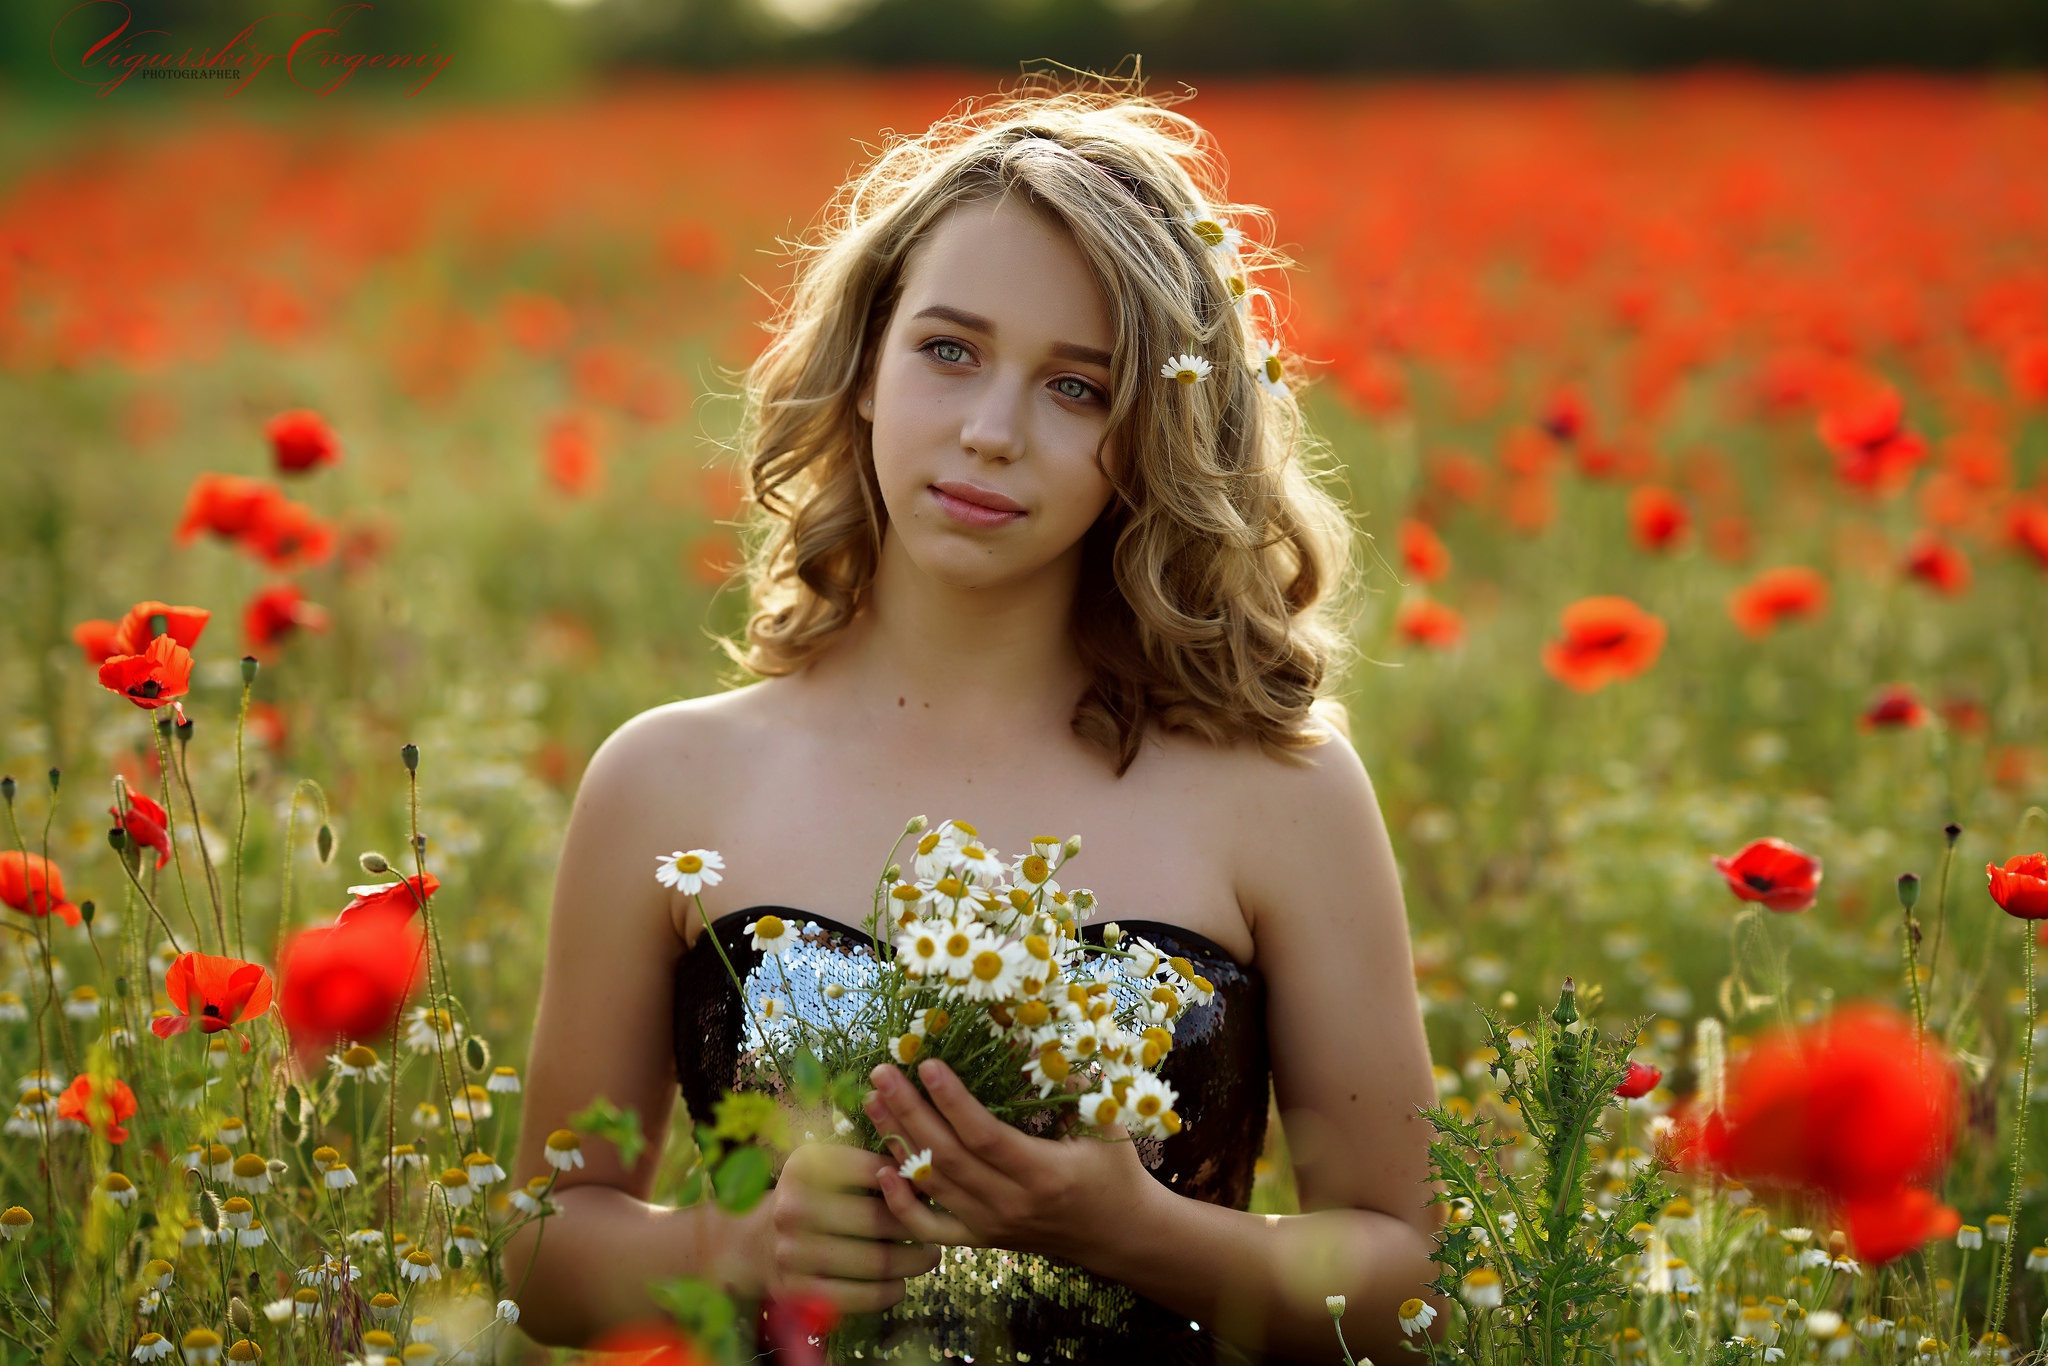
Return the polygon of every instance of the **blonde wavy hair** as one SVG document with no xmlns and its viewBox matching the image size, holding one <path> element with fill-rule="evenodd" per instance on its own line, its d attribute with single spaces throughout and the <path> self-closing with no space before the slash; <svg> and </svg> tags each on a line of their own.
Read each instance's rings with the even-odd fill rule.
<svg viewBox="0 0 2048 1366">
<path fill-rule="evenodd" d="M 1219 161 L 1206 130 L 1139 89 L 1140 78 L 1026 76 L 1016 90 L 962 103 L 919 137 L 896 137 L 840 188 L 795 251 L 796 273 L 770 324 L 770 342 L 744 374 L 743 412 L 733 447 L 744 467 L 741 537 L 749 605 L 744 643 L 713 637 L 727 657 L 757 677 L 793 674 L 826 649 L 854 617 L 876 573 L 888 517 L 872 464 L 871 432 L 853 406 L 889 324 L 911 252 L 945 210 L 1019 190 L 1070 230 L 1113 309 L 1112 404 L 1102 450 L 1116 437 L 1117 457 L 1103 467 L 1116 495 L 1086 535 L 1071 630 L 1092 679 L 1072 712 L 1072 730 L 1114 755 L 1117 778 L 1135 761 L 1147 723 L 1225 743 L 1247 735 L 1285 763 L 1330 737 L 1310 719 L 1319 714 L 1348 739 L 1348 716 L 1331 692 L 1354 652 L 1348 630 L 1354 526 L 1310 461 L 1324 446 L 1307 432 L 1284 358 L 1273 357 L 1261 384 L 1262 341 L 1280 336 L 1264 275 L 1295 263 L 1245 230 L 1235 252 L 1223 250 L 1222 222 L 1271 224 L 1266 209 L 1224 199 Z M 1198 384 L 1163 379 L 1160 366 L 1183 350 L 1206 356 L 1214 371 Z"/>
</svg>

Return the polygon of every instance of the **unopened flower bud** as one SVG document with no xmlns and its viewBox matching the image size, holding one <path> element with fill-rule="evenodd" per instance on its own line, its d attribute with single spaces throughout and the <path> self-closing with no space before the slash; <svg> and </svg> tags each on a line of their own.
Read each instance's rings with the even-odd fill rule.
<svg viewBox="0 0 2048 1366">
<path fill-rule="evenodd" d="M 1958 824 L 1951 822 L 1944 827 L 1944 833 L 1951 846 L 1957 840 L 1962 832 L 1962 827 Z"/>
<path fill-rule="evenodd" d="M 254 1332 L 254 1316 L 247 1302 L 240 1295 L 231 1296 L 228 1309 L 229 1320 L 237 1332 L 245 1333 Z"/>
<path fill-rule="evenodd" d="M 906 823 L 905 834 L 917 834 L 924 830 L 928 823 L 928 818 L 924 815 L 918 815 Z"/>
<path fill-rule="evenodd" d="M 12 775 L 0 776 L 0 798 L 4 800 L 11 805 L 15 796 L 16 783 Z"/>
<path fill-rule="evenodd" d="M 48 771 L 48 779 L 53 794 L 59 790 L 61 777 L 61 770 L 53 765 Z"/>
<path fill-rule="evenodd" d="M 255 657 L 245 655 L 240 662 L 241 675 L 246 686 L 253 685 L 259 670 L 259 662 Z"/>
<path fill-rule="evenodd" d="M 1333 1319 L 1341 1319 L 1346 1309 L 1346 1297 L 1342 1295 L 1330 1295 L 1325 1298 L 1326 1308 Z"/>
<path fill-rule="evenodd" d="M 111 848 L 117 852 L 121 852 L 125 849 L 126 839 L 126 832 L 124 827 L 120 825 L 115 825 L 108 830 L 108 841 Z"/>
<path fill-rule="evenodd" d="M 1897 892 L 1900 903 L 1908 911 L 1912 910 L 1917 903 L 1919 892 L 1920 880 L 1917 875 L 1909 872 L 1900 875 L 1897 880 Z"/>
<path fill-rule="evenodd" d="M 416 744 L 409 742 L 401 747 L 401 757 L 406 767 L 409 772 L 416 772 L 419 756 L 419 750 Z"/>
<path fill-rule="evenodd" d="M 88 926 L 92 924 L 96 910 L 94 900 L 88 899 L 77 904 L 82 923 Z"/>
<path fill-rule="evenodd" d="M 1574 980 L 1568 976 L 1564 980 L 1559 999 L 1551 1014 L 1552 1020 L 1561 1027 L 1578 1021 L 1579 1016 L 1576 1006 Z"/>
<path fill-rule="evenodd" d="M 895 884 L 901 877 L 901 866 L 892 862 L 884 872 L 884 883 Z"/>
<path fill-rule="evenodd" d="M 375 875 L 380 875 L 389 871 L 390 867 L 387 859 L 378 851 L 366 851 L 359 855 L 359 864 L 365 872 Z"/>
<path fill-rule="evenodd" d="M 1064 842 L 1062 862 L 1077 856 L 1082 847 L 1082 837 L 1078 834 L 1071 836 Z"/>
<path fill-rule="evenodd" d="M 316 838 L 316 848 L 321 864 L 325 865 L 331 861 L 334 844 L 334 836 L 330 826 L 324 821 L 318 831 Z"/>
<path fill-rule="evenodd" d="M 181 745 L 186 744 L 191 740 L 194 728 L 194 723 L 188 716 L 177 721 L 175 725 L 176 733 Z"/>
</svg>

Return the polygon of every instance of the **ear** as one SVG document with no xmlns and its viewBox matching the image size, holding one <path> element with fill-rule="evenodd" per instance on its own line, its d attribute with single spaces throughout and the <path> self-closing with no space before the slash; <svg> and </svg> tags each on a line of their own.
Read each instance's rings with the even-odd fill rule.
<svg viewBox="0 0 2048 1366">
<path fill-rule="evenodd" d="M 873 419 L 874 381 L 870 378 L 855 396 L 855 410 L 857 415 L 871 423 Z"/>
</svg>

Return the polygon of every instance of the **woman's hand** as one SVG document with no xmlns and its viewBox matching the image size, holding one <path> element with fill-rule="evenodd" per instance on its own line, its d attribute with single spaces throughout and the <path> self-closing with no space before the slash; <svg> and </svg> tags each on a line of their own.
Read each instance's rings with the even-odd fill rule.
<svg viewBox="0 0 2048 1366">
<path fill-rule="evenodd" d="M 774 1299 L 806 1294 L 825 1298 L 844 1313 L 876 1312 L 900 1302 L 905 1294 L 905 1279 L 936 1268 L 940 1251 L 929 1241 L 922 1241 L 875 1195 L 881 1174 L 894 1166 L 885 1156 L 838 1144 L 808 1143 L 793 1149 L 765 1203 L 770 1209 L 760 1228 L 764 1245 L 757 1253 L 765 1293 Z"/>
<path fill-rule="evenodd" d="M 1143 1201 L 1156 1184 L 1120 1128 L 1106 1131 L 1106 1137 L 1080 1136 L 1047 1139 L 1030 1136 L 992 1115 L 942 1061 L 928 1060 L 918 1069 L 930 1101 L 893 1065 L 878 1066 L 870 1076 L 877 1089 L 868 1096 L 864 1109 L 881 1133 L 900 1137 L 906 1145 L 899 1157 L 929 1148 L 933 1171 L 917 1186 L 891 1165 L 881 1172 L 881 1189 L 889 1209 L 915 1237 L 937 1244 L 996 1247 L 1081 1260 L 1121 1223 L 1140 1218 Z M 918 1196 L 921 1190 L 944 1208 L 935 1210 Z"/>
</svg>

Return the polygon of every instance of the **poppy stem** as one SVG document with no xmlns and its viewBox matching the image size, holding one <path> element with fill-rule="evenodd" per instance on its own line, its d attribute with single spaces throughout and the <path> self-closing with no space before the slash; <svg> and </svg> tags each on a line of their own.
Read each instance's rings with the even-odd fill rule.
<svg viewBox="0 0 2048 1366">
<path fill-rule="evenodd" d="M 1950 869 L 1953 862 L 1956 836 L 1948 836 L 1937 895 L 1936 926 L 1929 962 L 1928 997 L 1932 998 L 1935 978 L 1939 970 L 1940 955 L 1946 919 L 1945 911 Z"/>
<path fill-rule="evenodd" d="M 150 726 L 159 761 L 159 776 L 165 819 L 165 830 L 184 903 L 194 928 L 196 948 L 203 953 L 205 946 L 201 922 L 193 905 L 184 871 L 182 856 L 178 842 L 170 780 L 175 765 L 168 753 L 168 745 L 163 728 L 156 725 L 153 714 Z"/>
<path fill-rule="evenodd" d="M 2024 984 L 2026 1009 L 2022 1017 L 2021 1072 L 2010 1173 L 2007 1211 L 2007 1237 L 2000 1247 L 1994 1294 L 1987 1331 L 1995 1340 L 2004 1320 L 2013 1252 L 2017 1242 L 2017 1220 L 2025 1154 L 2031 1083 L 2031 1062 L 2033 1049 L 2036 939 L 2032 921 L 2020 920 L 2024 949 Z"/>
<path fill-rule="evenodd" d="M 242 911 L 242 884 L 243 856 L 248 818 L 248 795 L 244 756 L 244 738 L 253 683 L 246 681 L 242 692 L 236 730 L 236 764 L 238 807 L 238 820 L 234 850 L 233 910 L 236 941 L 236 956 L 247 960 Z"/>
</svg>

